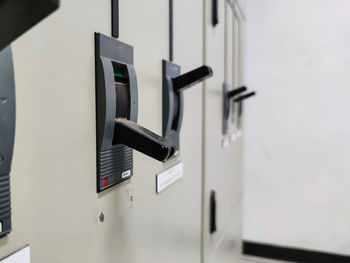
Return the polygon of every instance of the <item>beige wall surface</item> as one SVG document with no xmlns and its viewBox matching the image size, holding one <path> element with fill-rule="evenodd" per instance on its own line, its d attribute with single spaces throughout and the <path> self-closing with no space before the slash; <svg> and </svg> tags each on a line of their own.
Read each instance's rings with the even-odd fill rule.
<svg viewBox="0 0 350 263">
<path fill-rule="evenodd" d="M 246 107 L 244 155 L 244 238 L 250 240 L 314 250 L 319 250 L 350 255 L 350 176 L 350 126 L 348 122 L 350 111 L 349 101 L 350 95 L 349 82 L 350 55 L 349 51 L 350 41 L 350 2 L 346 0 L 329 1 L 325 0 L 265 0 L 249 0 L 247 4 L 247 45 L 246 74 L 248 85 L 258 91 L 258 97 Z"/>
</svg>

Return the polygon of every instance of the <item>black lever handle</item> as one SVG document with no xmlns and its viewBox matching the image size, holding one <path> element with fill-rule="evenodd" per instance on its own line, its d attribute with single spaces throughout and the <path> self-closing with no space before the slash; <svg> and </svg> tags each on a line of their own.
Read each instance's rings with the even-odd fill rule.
<svg viewBox="0 0 350 263">
<path fill-rule="evenodd" d="M 230 108 L 230 100 L 241 93 L 245 92 L 248 89 L 244 86 L 237 88 L 230 91 L 224 93 L 224 118 L 228 120 Z"/>
<path fill-rule="evenodd" d="M 227 93 L 228 98 L 230 99 L 236 96 L 241 93 L 245 92 L 248 89 L 244 86 L 237 88 L 228 92 Z"/>
<path fill-rule="evenodd" d="M 203 65 L 203 66 L 181 75 L 172 79 L 174 91 L 181 92 L 200 82 L 205 80 L 213 75 L 213 71 L 212 70 L 209 66 Z"/>
<path fill-rule="evenodd" d="M 164 162 L 172 156 L 175 152 L 173 143 L 165 138 L 160 136 L 145 128 L 132 121 L 122 118 L 115 118 L 115 129 L 114 136 L 116 144 L 123 144 L 138 151 L 147 155 L 157 160 Z"/>
<path fill-rule="evenodd" d="M 248 93 L 238 97 L 239 98 L 234 99 L 234 102 L 239 102 L 244 100 L 257 94 L 255 93 L 257 92 L 251 92 L 249 93 Z"/>
</svg>

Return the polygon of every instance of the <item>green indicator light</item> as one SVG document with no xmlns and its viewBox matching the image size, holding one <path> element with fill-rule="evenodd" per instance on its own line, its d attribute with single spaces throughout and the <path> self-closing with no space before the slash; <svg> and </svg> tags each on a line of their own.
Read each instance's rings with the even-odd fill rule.
<svg viewBox="0 0 350 263">
<path fill-rule="evenodd" d="M 124 78 L 124 75 L 117 69 L 115 69 L 115 73 L 114 76 Z"/>
</svg>

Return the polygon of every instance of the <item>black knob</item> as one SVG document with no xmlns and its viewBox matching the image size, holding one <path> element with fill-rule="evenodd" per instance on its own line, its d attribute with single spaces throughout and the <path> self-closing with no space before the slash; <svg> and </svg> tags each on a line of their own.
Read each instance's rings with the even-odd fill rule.
<svg viewBox="0 0 350 263">
<path fill-rule="evenodd" d="M 138 151 L 147 155 L 157 160 L 164 162 L 170 158 L 174 154 L 175 150 L 174 145 L 170 141 L 165 138 L 160 136 L 145 128 L 132 121 L 128 120 L 124 118 L 115 118 L 115 130 L 114 132 L 115 144 L 123 144 Z"/>
<path fill-rule="evenodd" d="M 213 73 L 212 69 L 208 66 L 203 65 L 203 66 L 181 75 L 172 79 L 174 91 L 180 92 L 183 91 L 200 82 L 205 80 L 213 75 Z"/>
</svg>

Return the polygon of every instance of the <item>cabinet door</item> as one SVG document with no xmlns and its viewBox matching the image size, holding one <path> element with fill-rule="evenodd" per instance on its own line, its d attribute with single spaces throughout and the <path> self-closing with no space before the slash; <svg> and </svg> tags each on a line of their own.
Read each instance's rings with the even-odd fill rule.
<svg viewBox="0 0 350 263">
<path fill-rule="evenodd" d="M 201 208 L 201 164 L 202 138 L 201 134 L 202 124 L 202 89 L 199 85 L 188 90 L 184 94 L 184 110 L 180 141 L 180 152 L 178 156 L 165 163 L 158 162 L 134 150 L 134 174 L 131 179 L 98 195 L 98 206 L 105 216 L 104 222 L 98 225 L 98 239 L 100 262 L 128 262 L 132 263 L 151 262 L 200 262 Z M 138 82 L 138 94 L 139 108 L 138 123 L 157 133 L 162 135 L 162 59 L 169 60 L 169 1 L 160 0 L 144 1 L 119 0 L 119 7 L 120 40 L 134 47 L 135 68 Z M 174 63 L 180 65 L 183 73 L 203 63 L 202 46 L 202 2 L 198 0 L 192 1 L 179 0 L 174 2 Z M 183 177 L 161 193 L 156 194 L 156 175 L 179 162 L 183 162 Z"/>
<path fill-rule="evenodd" d="M 102 263 L 119 262 L 139 263 L 150 262 L 200 262 L 201 223 L 202 135 L 202 88 L 199 84 L 184 93 L 184 111 L 180 142 L 180 155 L 164 164 L 134 151 L 134 174 L 132 178 L 103 192 L 96 194 L 96 135 L 94 31 L 111 37 L 111 0 L 62 0 L 60 9 L 36 28 L 19 39 L 13 46 L 17 92 L 17 110 L 18 114 L 12 179 L 13 209 L 13 232 L 0 240 L 0 259 L 29 243 L 32 261 L 37 263 L 80 262 Z M 162 134 L 162 59 L 169 59 L 169 2 L 162 0 L 119 0 L 119 40 L 134 47 L 135 68 L 138 82 L 138 123 L 157 133 Z M 174 62 L 180 65 L 184 72 L 203 64 L 203 4 L 201 0 L 190 1 L 178 0 L 174 2 Z M 160 194 L 156 194 L 156 174 L 181 161 L 184 166 L 184 176 Z"/>
<path fill-rule="evenodd" d="M 204 169 L 203 216 L 203 231 L 202 250 L 204 262 L 239 262 L 241 247 L 241 228 L 242 164 L 241 160 L 242 152 L 242 142 L 241 137 L 233 141 L 231 135 L 236 132 L 233 115 L 225 135 L 222 131 L 223 101 L 223 88 L 224 84 L 230 89 L 237 88 L 242 81 L 241 76 L 242 59 L 240 58 L 241 50 L 239 43 L 241 35 L 238 29 L 240 26 L 231 5 L 226 1 L 219 1 L 219 22 L 214 28 L 211 21 L 212 9 L 212 0 L 205 0 L 205 63 L 211 65 L 215 74 L 213 78 L 208 80 L 205 85 L 204 102 L 204 158 L 203 165 Z M 213 216 L 211 195 L 215 192 L 216 222 L 216 231 L 211 234 Z"/>
</svg>

